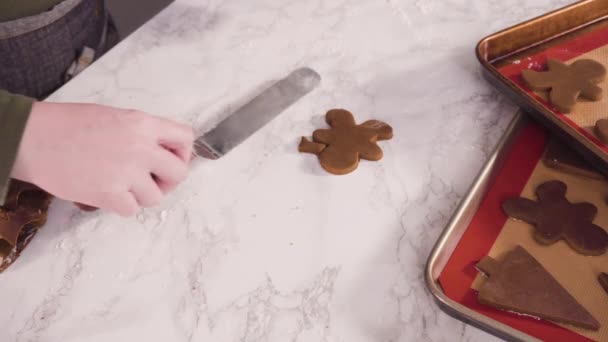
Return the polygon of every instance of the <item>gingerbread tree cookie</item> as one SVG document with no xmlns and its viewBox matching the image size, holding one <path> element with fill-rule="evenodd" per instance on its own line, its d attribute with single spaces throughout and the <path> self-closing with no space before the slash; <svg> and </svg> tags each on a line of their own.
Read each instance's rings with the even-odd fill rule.
<svg viewBox="0 0 608 342">
<path fill-rule="evenodd" d="M 580 254 L 593 256 L 605 253 L 608 247 L 608 233 L 600 227 L 592 223 L 597 213 L 597 209 L 593 204 L 585 202 L 571 204 L 565 197 L 567 185 L 560 181 L 550 181 L 540 185 L 535 191 L 539 201 L 535 201 L 525 198 L 512 198 L 504 202 L 502 206 L 506 214 L 513 218 L 525 221 L 535 226 L 534 239 L 542 245 L 550 245 L 562 239 L 566 241 L 568 245 Z"/>
<path fill-rule="evenodd" d="M 318 129 L 313 134 L 313 142 L 303 138 L 299 146 L 299 151 L 318 155 L 322 167 L 327 171 L 333 174 L 341 175 L 349 173 L 356 169 L 360 159 L 375 161 L 382 159 L 383 153 L 377 144 L 378 140 L 392 139 L 392 128 L 386 123 L 375 120 L 369 120 L 358 126 L 351 112 L 341 109 L 334 109 L 327 112 L 325 121 L 332 127 L 328 129 Z"/>
<path fill-rule="evenodd" d="M 603 65 L 595 61 L 587 59 L 577 60 L 569 66 L 555 59 L 548 59 L 547 64 L 548 70 L 543 72 L 539 72 L 531 70 L 523 70 L 522 75 L 525 84 L 533 91 L 541 91 L 550 90 L 549 96 L 549 100 L 554 107 L 561 112 L 566 113 L 570 113 L 574 108 L 579 97 L 594 101 L 600 100 L 603 95 L 602 89 L 596 85 L 606 78 L 606 70 Z"/>
<path fill-rule="evenodd" d="M 520 246 L 516 246 L 513 250 L 509 251 L 502 260 L 498 261 L 488 256 L 484 257 L 475 267 L 488 277 L 480 286 L 477 300 L 482 304 L 494 307 L 499 309 L 549 320 L 560 323 L 564 323 L 590 330 L 598 330 L 601 324 L 563 287 L 557 281 L 536 259 Z"/>
</svg>

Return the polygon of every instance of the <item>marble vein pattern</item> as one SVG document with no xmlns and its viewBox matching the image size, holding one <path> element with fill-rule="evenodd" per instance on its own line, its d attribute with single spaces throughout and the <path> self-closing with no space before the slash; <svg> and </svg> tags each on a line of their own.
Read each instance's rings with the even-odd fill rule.
<svg viewBox="0 0 608 342">
<path fill-rule="evenodd" d="M 187 180 L 157 208 L 143 210 L 136 218 L 124 219 L 105 213 L 83 213 L 63 201 L 53 202 L 48 223 L 17 262 L 0 277 L 0 340 L 21 342 L 38 341 L 268 341 L 315 342 L 491 341 L 495 338 L 444 314 L 433 301 L 424 284 L 423 271 L 431 247 L 517 109 L 484 80 L 474 54 L 475 43 L 488 34 L 567 4 L 561 0 L 481 0 L 178 0 L 54 95 L 49 100 L 91 102 L 138 109 L 191 124 L 200 132 L 207 130 L 270 82 L 301 66 L 311 66 L 324 77 L 319 87 L 219 161 L 196 160 Z M 384 159 L 378 163 L 363 162 L 354 173 L 339 177 L 324 173 L 314 156 L 297 153 L 298 138 L 324 126 L 324 113 L 330 108 L 346 108 L 354 113 L 359 123 L 372 118 L 391 123 L 396 137 L 383 143 Z"/>
</svg>

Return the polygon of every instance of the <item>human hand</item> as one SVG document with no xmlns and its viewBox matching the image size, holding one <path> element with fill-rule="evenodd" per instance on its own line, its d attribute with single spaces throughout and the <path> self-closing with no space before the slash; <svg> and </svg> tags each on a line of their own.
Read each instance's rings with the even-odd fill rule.
<svg viewBox="0 0 608 342">
<path fill-rule="evenodd" d="M 21 143 L 12 174 L 13 178 L 32 183 L 60 198 L 112 211 L 124 216 L 132 216 L 142 207 L 156 206 L 165 194 L 173 189 L 187 176 L 194 138 L 192 128 L 138 111 L 115 108 L 92 104 L 66 104 L 43 102 L 36 102 L 33 107 Z"/>
</svg>

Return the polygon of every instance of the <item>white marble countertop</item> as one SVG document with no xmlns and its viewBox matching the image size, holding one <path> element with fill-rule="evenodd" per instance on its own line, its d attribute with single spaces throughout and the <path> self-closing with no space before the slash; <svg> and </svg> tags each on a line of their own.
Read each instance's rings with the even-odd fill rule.
<svg viewBox="0 0 608 342">
<path fill-rule="evenodd" d="M 487 34 L 561 6 L 568 1 L 524 0 L 334 0 L 179 0 L 53 96 L 51 100 L 93 102 L 135 108 L 189 122 L 204 131 L 270 80 L 280 78 L 299 66 L 311 66 L 324 77 L 321 86 L 219 161 L 198 161 L 188 180 L 157 209 L 145 210 L 137 218 L 125 219 L 105 213 L 81 213 L 68 203 L 55 201 L 48 223 L 17 262 L 0 277 L 0 341 L 351 341 L 490 341 L 492 337 L 445 315 L 434 303 L 424 284 L 423 271 L 428 254 L 451 214 L 517 109 L 483 80 L 473 51 L 477 41 Z M 358 170 L 344 177 L 325 174 L 314 156 L 297 153 L 298 138 L 324 126 L 323 113 L 337 106 L 351 110 L 360 122 L 373 118 L 391 123 L 396 134 L 393 140 L 380 143 L 386 155 L 379 163 L 362 162 Z"/>
</svg>

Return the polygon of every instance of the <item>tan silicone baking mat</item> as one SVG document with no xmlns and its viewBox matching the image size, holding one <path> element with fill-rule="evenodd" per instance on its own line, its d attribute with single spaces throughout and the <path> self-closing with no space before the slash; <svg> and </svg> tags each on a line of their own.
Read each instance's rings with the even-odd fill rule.
<svg viewBox="0 0 608 342">
<path fill-rule="evenodd" d="M 562 326 L 579 334 L 597 341 L 608 341 L 608 295 L 598 282 L 597 277 L 600 272 L 608 272 L 608 253 L 601 256 L 591 257 L 579 255 L 564 242 L 560 241 L 550 246 L 543 246 L 536 243 L 532 236 L 534 227 L 524 222 L 508 219 L 489 253 L 491 257 L 500 259 L 505 253 L 519 244 L 534 256 L 556 279 L 575 298 L 601 323 L 600 331 L 595 332 L 564 325 Z M 544 182 L 552 180 L 559 180 L 567 184 L 568 188 L 566 196 L 570 202 L 590 202 L 598 208 L 598 214 L 593 223 L 605 229 L 608 225 L 608 182 L 570 174 L 546 167 L 541 159 L 536 166 L 520 196 L 536 200 L 535 191 L 536 187 Z M 483 278 L 478 276 L 472 286 L 476 289 Z"/>
</svg>

